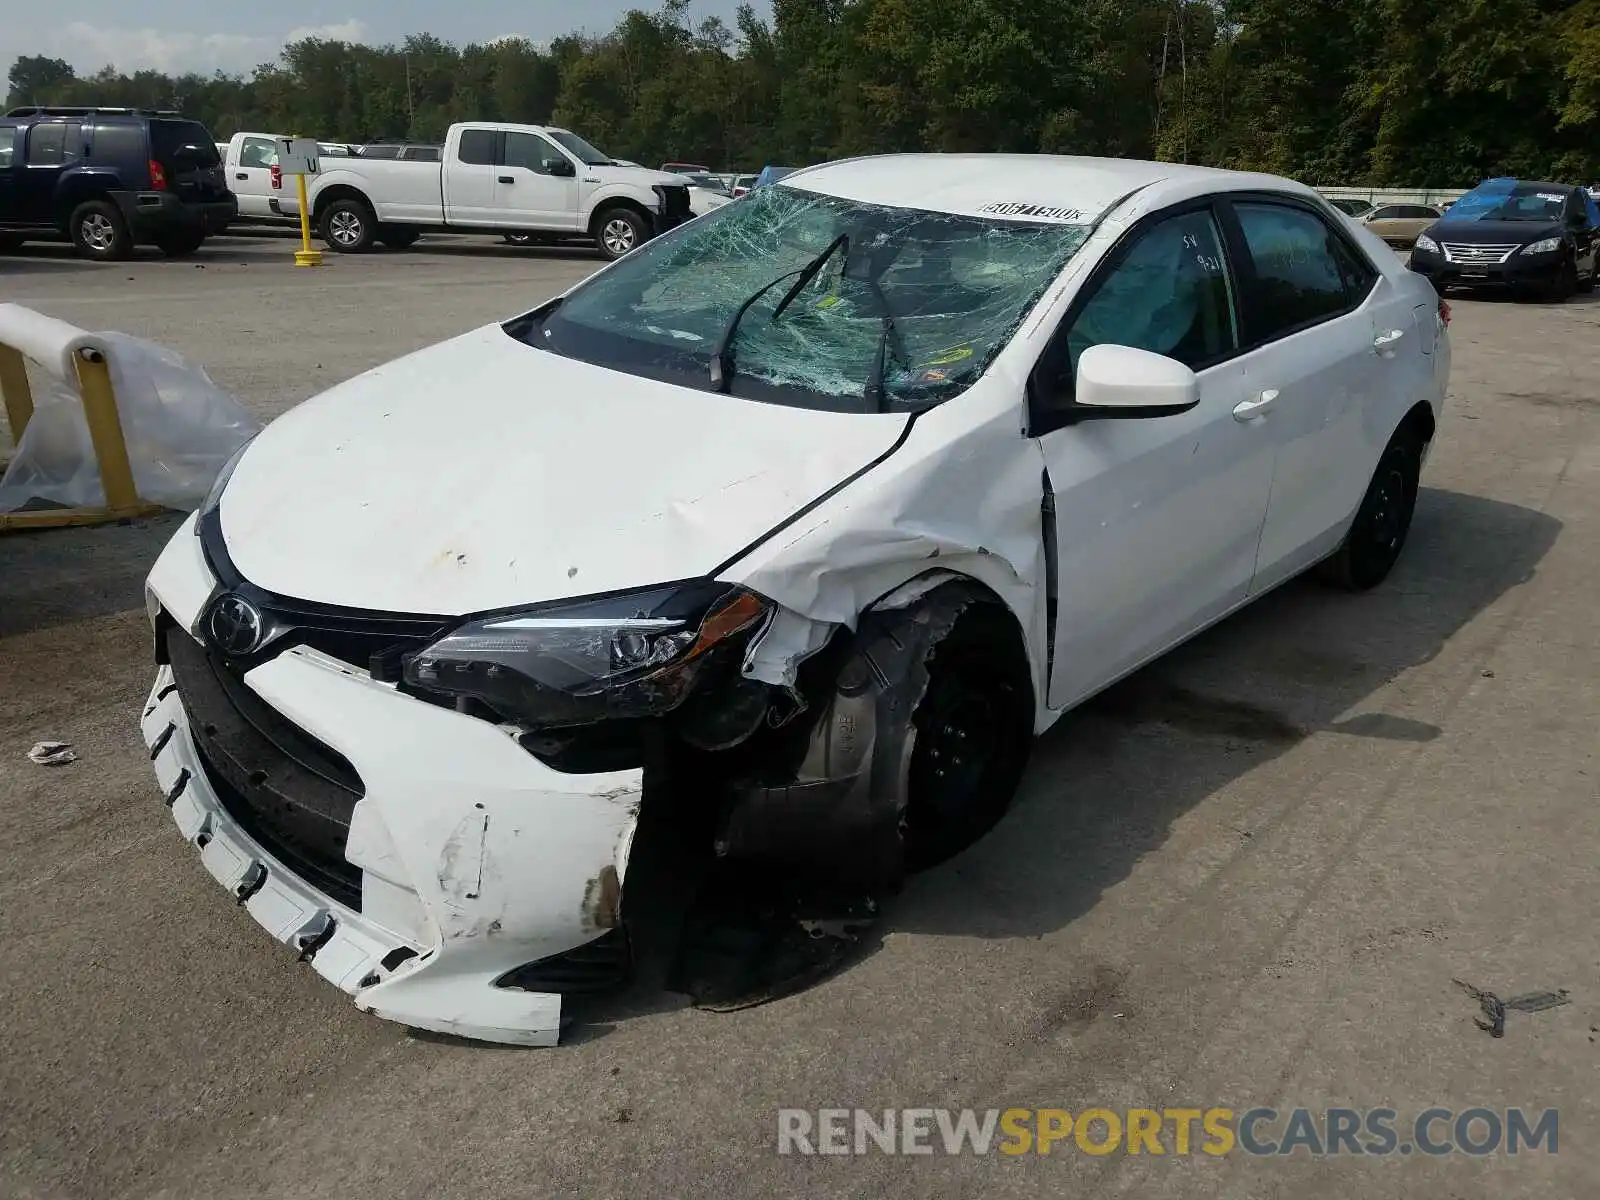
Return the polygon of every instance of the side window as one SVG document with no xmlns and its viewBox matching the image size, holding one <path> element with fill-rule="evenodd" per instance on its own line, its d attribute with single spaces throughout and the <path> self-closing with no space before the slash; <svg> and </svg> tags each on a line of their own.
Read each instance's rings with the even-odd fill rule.
<svg viewBox="0 0 1600 1200">
<path fill-rule="evenodd" d="M 1352 306 L 1352 299 L 1347 293 L 1347 279 L 1339 260 L 1339 242 L 1327 224 L 1310 212 L 1277 204 L 1237 203 L 1235 209 L 1255 271 L 1257 308 L 1265 325 L 1258 333 L 1268 339 L 1340 314 Z"/>
<path fill-rule="evenodd" d="M 1068 329 L 1069 370 L 1075 372 L 1078 357 L 1090 346 L 1109 342 L 1162 354 L 1199 369 L 1231 354 L 1238 344 L 1234 291 L 1219 231 L 1210 212 L 1202 210 L 1171 217 L 1143 233 L 1106 277 L 1100 280 Z"/>
<path fill-rule="evenodd" d="M 1358 305 L 1372 289 L 1378 277 L 1378 272 L 1366 258 L 1340 238 L 1331 238 L 1329 243 L 1334 253 L 1344 285 L 1347 302 L 1350 306 Z"/>
<path fill-rule="evenodd" d="M 142 164 L 148 160 L 144 129 L 137 124 L 104 122 L 93 129 L 90 151 L 92 159 L 102 164 Z"/>
<path fill-rule="evenodd" d="M 565 158 L 551 143 L 535 135 L 516 132 L 507 132 L 503 162 L 505 166 L 520 167 L 539 173 L 548 174 L 547 161 Z"/>
<path fill-rule="evenodd" d="M 458 156 L 461 162 L 476 165 L 495 165 L 495 146 L 497 135 L 495 131 L 483 129 L 467 129 L 461 134 L 458 150 Z"/>
<path fill-rule="evenodd" d="M 15 164 L 15 145 L 17 137 L 17 128 L 13 126 L 0 126 L 0 169 L 9 168 Z"/>
<path fill-rule="evenodd" d="M 31 165 L 57 165 L 80 158 L 81 153 L 81 125 L 76 122 L 49 122 L 35 125 L 29 133 L 27 143 L 27 162 Z"/>
<path fill-rule="evenodd" d="M 1401 210 L 1396 206 L 1383 206 L 1368 214 L 1368 220 L 1379 220 L 1396 219 L 1402 215 Z"/>
<path fill-rule="evenodd" d="M 277 156 L 275 144 L 267 139 L 257 138 L 246 138 L 243 143 L 240 156 L 240 166 L 246 168 L 269 168 L 276 164 Z"/>
</svg>

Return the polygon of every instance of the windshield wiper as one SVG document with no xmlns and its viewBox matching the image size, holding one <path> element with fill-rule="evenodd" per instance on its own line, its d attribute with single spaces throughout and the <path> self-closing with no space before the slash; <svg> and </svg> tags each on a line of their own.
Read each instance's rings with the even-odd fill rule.
<svg viewBox="0 0 1600 1200">
<path fill-rule="evenodd" d="M 781 275 L 765 284 L 741 303 L 720 335 L 712 351 L 709 367 L 712 390 L 726 392 L 731 383 L 735 368 L 730 348 L 743 318 L 750 308 L 764 295 L 778 284 L 797 275 L 796 281 L 773 312 L 771 320 L 775 322 L 787 306 L 817 274 L 833 254 L 841 247 L 849 244 L 848 232 L 838 236 L 818 255 L 802 268 Z"/>
</svg>

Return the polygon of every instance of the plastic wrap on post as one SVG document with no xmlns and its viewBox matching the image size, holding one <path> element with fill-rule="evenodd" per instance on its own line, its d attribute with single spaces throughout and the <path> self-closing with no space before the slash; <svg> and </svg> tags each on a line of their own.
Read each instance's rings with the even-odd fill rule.
<svg viewBox="0 0 1600 1200">
<path fill-rule="evenodd" d="M 237 448 L 260 431 L 259 422 L 235 400 L 217 387 L 202 369 L 163 347 L 118 332 L 92 335 L 94 345 L 103 350 L 110 365 L 119 416 L 139 498 L 173 508 L 192 509 L 202 502 L 218 472 Z M 94 448 L 80 396 L 52 371 L 34 402 L 34 411 L 0 486 L 0 512 L 14 511 L 35 500 L 89 508 L 106 503 Z"/>
</svg>

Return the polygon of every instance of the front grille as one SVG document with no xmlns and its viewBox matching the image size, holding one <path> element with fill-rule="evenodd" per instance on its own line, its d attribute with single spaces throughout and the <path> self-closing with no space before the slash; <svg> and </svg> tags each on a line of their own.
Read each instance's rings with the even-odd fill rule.
<svg viewBox="0 0 1600 1200">
<path fill-rule="evenodd" d="M 1516 244 L 1506 245 L 1443 243 L 1443 249 L 1446 260 L 1452 263 L 1467 265 L 1502 265 L 1518 248 Z"/>
<path fill-rule="evenodd" d="M 343 856 L 353 810 L 364 794 L 364 783 L 350 762 L 271 708 L 221 661 L 178 628 L 166 630 L 166 652 L 207 778 L 223 807 L 248 835 L 308 883 L 358 912 L 361 906 L 361 872 Z"/>
</svg>

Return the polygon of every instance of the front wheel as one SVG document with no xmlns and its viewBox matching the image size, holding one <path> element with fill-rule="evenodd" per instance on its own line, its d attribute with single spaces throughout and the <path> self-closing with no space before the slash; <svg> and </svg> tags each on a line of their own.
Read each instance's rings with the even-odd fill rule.
<svg viewBox="0 0 1600 1200">
<path fill-rule="evenodd" d="M 914 739 L 909 771 L 905 826 L 906 866 L 917 871 L 944 861 L 983 836 L 1005 813 L 1019 784 L 1032 742 L 1033 723 L 1032 696 L 1024 655 L 1006 652 L 1016 640 L 1003 612 L 985 605 L 972 605 L 946 637 L 934 647 L 928 666 L 928 686 L 913 715 Z"/>
<path fill-rule="evenodd" d="M 1365 591 L 1377 586 L 1389 575 L 1403 548 L 1413 516 L 1419 487 L 1423 441 L 1406 428 L 1396 432 L 1381 458 L 1350 529 L 1337 551 L 1317 567 L 1317 574 L 1328 584 L 1350 591 Z"/>
<path fill-rule="evenodd" d="M 114 261 L 129 258 L 133 249 L 133 242 L 125 222 L 116 206 L 107 201 L 88 201 L 78 206 L 69 217 L 68 231 L 77 253 L 82 257 L 97 261 Z"/>
<path fill-rule="evenodd" d="M 649 231 L 644 218 L 630 208 L 614 207 L 602 211 L 595 220 L 597 243 L 602 254 L 609 260 L 618 260 L 649 238 Z"/>
<path fill-rule="evenodd" d="M 1555 279 L 1551 284 L 1545 298 L 1551 302 L 1561 302 L 1571 297 L 1580 288 L 1576 267 L 1573 261 L 1569 260 L 1562 264 Z"/>
<path fill-rule="evenodd" d="M 369 206 L 356 199 L 339 199 L 330 204 L 323 214 L 320 223 L 321 235 L 326 244 L 335 251 L 343 253 L 360 253 L 369 250 L 376 236 L 376 220 Z"/>
</svg>

